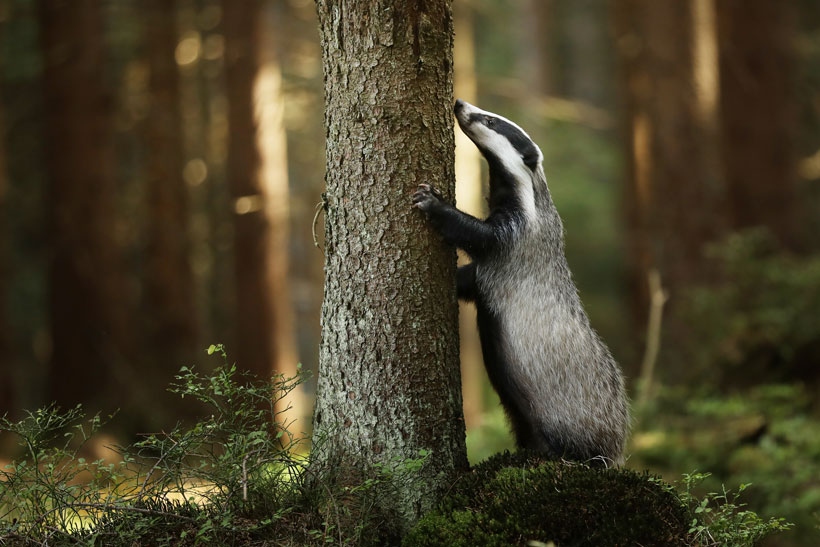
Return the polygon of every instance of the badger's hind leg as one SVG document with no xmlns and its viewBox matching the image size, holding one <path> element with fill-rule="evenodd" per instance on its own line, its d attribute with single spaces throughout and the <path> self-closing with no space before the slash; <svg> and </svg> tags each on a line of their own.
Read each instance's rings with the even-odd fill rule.
<svg viewBox="0 0 820 547">
<path fill-rule="evenodd" d="M 520 405 L 527 405 L 526 400 L 506 377 L 500 382 L 494 383 L 502 404 L 511 426 L 516 442 L 516 446 L 521 449 L 528 449 L 545 452 L 544 446 L 539 431 L 538 424 L 533 422 L 526 409 L 521 409 Z"/>
<path fill-rule="evenodd" d="M 535 449 L 548 455 L 553 459 L 563 459 L 578 460 L 563 440 L 561 436 L 550 430 L 542 424 L 534 424 L 533 431 L 536 446 Z"/>
<path fill-rule="evenodd" d="M 590 445 L 574 443 L 568 440 L 571 436 L 561 435 L 557 432 L 551 431 L 543 425 L 535 425 L 534 430 L 536 450 L 547 454 L 553 459 L 564 459 L 584 463 L 590 466 L 608 467 L 618 463 L 618 461 L 603 455 L 604 451 Z"/>
<path fill-rule="evenodd" d="M 552 459 L 559 459 L 567 456 L 567 452 L 557 435 L 551 433 L 541 424 L 519 411 L 507 408 L 507 412 L 516 438 L 516 443 L 519 448 L 533 450 L 541 453 Z"/>
<path fill-rule="evenodd" d="M 520 449 L 528 449 L 544 452 L 538 441 L 538 435 L 532 424 L 519 414 L 515 415 L 508 409 L 507 414 L 511 424 L 516 441 L 516 446 Z"/>
<path fill-rule="evenodd" d="M 471 263 L 458 268 L 457 273 L 457 295 L 459 299 L 471 302 L 476 300 L 476 268 L 475 263 Z"/>
</svg>

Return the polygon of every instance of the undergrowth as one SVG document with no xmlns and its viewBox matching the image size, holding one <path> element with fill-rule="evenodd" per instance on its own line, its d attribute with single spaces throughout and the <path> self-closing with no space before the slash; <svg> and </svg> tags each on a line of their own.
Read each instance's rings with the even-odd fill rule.
<svg viewBox="0 0 820 547">
<path fill-rule="evenodd" d="M 762 539 L 774 533 L 791 529 L 794 525 L 786 522 L 784 518 L 762 518 L 756 513 L 747 509 L 745 503 L 740 502 L 740 496 L 751 484 L 741 484 L 735 493 L 722 486 L 720 492 L 710 492 L 700 497 L 694 493 L 694 489 L 703 481 L 709 477 L 709 473 L 684 474 L 680 482 L 681 489 L 678 495 L 683 503 L 690 509 L 692 516 L 689 532 L 698 545 L 740 547 L 756 545 Z"/>
<path fill-rule="evenodd" d="M 417 459 L 376 466 L 367 473 L 355 473 L 341 465 L 322 469 L 295 449 L 304 440 L 289 433 L 278 404 L 303 381 L 301 374 L 295 378 L 275 377 L 267 382 L 258 382 L 229 363 L 224 348 L 219 344 L 207 350 L 222 356 L 223 364 L 207 377 L 190 368 L 183 367 L 169 391 L 205 404 L 209 416 L 188 427 L 179 424 L 170 430 L 151 434 L 128 446 L 111 447 L 118 455 L 117 461 L 87 461 L 80 456 L 83 446 L 107 422 L 98 415 L 86 418 L 80 406 L 64 411 L 54 405 L 29 413 L 20 421 L 0 420 L 0 431 L 14 434 L 25 451 L 20 458 L 0 471 L 0 544 L 41 545 L 235 545 L 262 544 L 291 545 L 347 544 L 382 544 L 398 533 L 390 527 L 391 515 L 384 502 L 392 482 L 415 473 L 424 463 L 425 453 Z"/>
<path fill-rule="evenodd" d="M 149 434 L 129 446 L 115 446 L 116 460 L 83 460 L 83 448 L 111 417 L 85 416 L 80 406 L 64 411 L 53 405 L 28 413 L 19 422 L 0 417 L 0 430 L 18 438 L 22 455 L 0 471 L 0 545 L 282 545 L 448 545 L 505 545 L 557 541 L 562 545 L 642 544 L 717 545 L 751 545 L 766 534 L 789 528 L 781 519 L 764 520 L 742 506 L 734 495 L 724 491 L 697 498 L 692 487 L 706 475 L 685 475 L 681 492 L 649 474 L 620 469 L 598 469 L 567 462 L 547 462 L 535 453 L 499 454 L 456 479 L 439 505 L 403 538 L 395 499 L 408 483 L 417 480 L 429 454 L 422 452 L 414 459 L 386 461 L 361 470 L 323 457 L 321 444 L 311 447 L 310 456 L 299 455 L 298 446 L 305 440 L 289 434 L 280 403 L 303 379 L 277 376 L 268 381 L 257 381 L 229 363 L 222 345 L 209 347 L 209 353 L 221 356 L 222 363 L 211 375 L 203 375 L 192 368 L 182 368 L 169 390 L 208 408 L 207 417 L 187 427 L 179 424 L 167 431 Z"/>
<path fill-rule="evenodd" d="M 820 544 L 820 531 L 817 527 L 820 515 L 820 421 L 812 410 L 813 395 L 803 384 L 787 385 L 764 385 L 732 394 L 686 388 L 664 387 L 646 408 L 639 409 L 637 430 L 633 433 L 630 466 L 637 469 L 650 468 L 668 477 L 680 476 L 680 470 L 709 470 L 708 474 L 692 475 L 699 477 L 697 487 L 693 484 L 689 489 L 702 497 L 711 492 L 723 493 L 723 485 L 754 485 L 742 491 L 743 498 L 762 518 L 783 517 L 795 524 L 794 531 L 778 539 L 777 545 L 814 546 Z"/>
<path fill-rule="evenodd" d="M 739 502 L 738 497 L 747 485 L 741 486 L 736 494 L 726 491 L 698 496 L 693 489 L 707 475 L 699 474 L 685 475 L 678 485 L 672 485 L 656 476 L 627 469 L 592 467 L 577 462 L 549 461 L 536 452 L 520 451 L 495 455 L 460 478 L 436 508 L 424 516 L 403 541 L 404 547 L 441 546 L 455 547 L 462 546 L 556 545 L 563 546 L 640 545 L 719 546 L 742 547 L 756 545 L 760 539 L 791 527 L 781 519 L 763 519 Z"/>
</svg>

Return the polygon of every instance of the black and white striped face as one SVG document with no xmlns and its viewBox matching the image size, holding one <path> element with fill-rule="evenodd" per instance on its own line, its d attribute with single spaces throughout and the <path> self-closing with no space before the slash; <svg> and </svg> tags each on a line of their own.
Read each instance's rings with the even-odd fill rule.
<svg viewBox="0 0 820 547">
<path fill-rule="evenodd" d="M 501 163 L 507 171 L 514 175 L 530 175 L 537 170 L 543 159 L 543 155 L 538 147 L 527 134 L 518 125 L 503 117 L 487 111 L 482 110 L 464 101 L 458 99 L 455 104 L 454 111 L 457 120 L 463 132 L 472 140 L 488 160 L 493 159 Z"/>
</svg>

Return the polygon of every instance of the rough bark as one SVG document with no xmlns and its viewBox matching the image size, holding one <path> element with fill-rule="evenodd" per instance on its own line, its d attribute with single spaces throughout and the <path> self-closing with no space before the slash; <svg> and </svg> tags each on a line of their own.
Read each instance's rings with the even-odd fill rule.
<svg viewBox="0 0 820 547">
<path fill-rule="evenodd" d="M 399 504 L 409 523 L 429 502 L 445 476 L 466 464 L 458 359 L 457 308 L 454 287 L 455 253 L 424 223 L 421 213 L 410 208 L 410 196 L 419 183 L 433 183 L 451 200 L 454 192 L 452 102 L 452 18 L 449 0 L 414 1 L 386 0 L 352 3 L 318 0 L 326 99 L 327 159 L 326 179 L 325 282 L 318 386 L 313 437 L 325 462 L 343 461 L 358 467 L 417 456 L 422 448 L 432 452 L 420 480 L 404 485 Z"/>
<path fill-rule="evenodd" d="M 697 38 L 694 33 L 695 2 L 619 0 L 615 4 L 616 38 L 623 79 L 628 173 L 624 195 L 633 310 L 637 325 L 641 327 L 645 324 L 648 307 L 647 278 L 651 269 L 659 269 L 664 284 L 671 292 L 673 305 L 677 291 L 702 276 L 701 257 L 703 245 L 714 237 L 720 228 L 716 223 L 719 200 L 713 153 L 715 136 L 703 114 L 705 95 L 696 86 Z"/>
<path fill-rule="evenodd" d="M 150 0 L 144 7 L 146 18 L 142 33 L 148 60 L 150 109 L 146 121 L 145 133 L 148 156 L 146 194 L 147 205 L 146 298 L 150 318 L 148 337 L 150 341 L 153 370 L 161 375 L 157 380 L 165 384 L 179 367 L 192 359 L 195 350 L 197 331 L 193 277 L 189 257 L 189 222 L 188 191 L 183 178 L 183 159 L 180 109 L 179 76 L 174 54 L 177 43 L 176 3 L 165 0 Z"/>
<path fill-rule="evenodd" d="M 717 0 L 717 19 L 719 32 L 721 149 L 732 227 L 737 229 L 764 224 L 787 245 L 795 244 L 795 229 L 800 216 L 795 214 L 798 209 L 793 151 L 795 123 L 791 67 L 793 58 L 794 16 L 794 3 L 789 1 L 749 0 Z"/>
<path fill-rule="evenodd" d="M 111 126 L 111 101 L 103 89 L 103 40 L 102 7 L 98 0 L 41 0 L 39 10 L 44 63 L 43 77 L 46 123 L 46 153 L 49 181 L 47 198 L 48 234 L 51 239 L 48 274 L 52 351 L 48 398 L 64 405 L 72 405 L 80 401 L 99 402 L 104 394 L 116 392 L 111 384 L 112 372 L 118 367 L 127 365 L 126 332 L 122 312 L 123 291 L 122 274 L 113 227 L 115 218 Z"/>
</svg>

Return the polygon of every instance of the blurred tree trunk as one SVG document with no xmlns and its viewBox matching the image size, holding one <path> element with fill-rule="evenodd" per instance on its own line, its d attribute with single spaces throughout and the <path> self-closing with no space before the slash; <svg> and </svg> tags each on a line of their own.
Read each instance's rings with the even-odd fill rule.
<svg viewBox="0 0 820 547">
<path fill-rule="evenodd" d="M 736 229 L 765 224 L 786 246 L 795 244 L 795 230 L 799 219 L 793 148 L 796 125 L 792 88 L 793 41 L 795 30 L 794 2 L 762 0 L 717 0 L 717 16 L 720 45 L 720 110 L 721 148 L 732 227 Z"/>
<path fill-rule="evenodd" d="M 224 44 L 224 34 L 220 25 L 221 15 L 221 0 L 176 0 L 180 42 L 178 51 L 183 54 L 178 59 L 182 148 L 186 162 L 183 171 L 189 190 L 191 216 L 190 231 L 191 260 L 196 292 L 195 301 L 200 304 L 198 325 L 201 338 L 205 343 L 222 342 L 230 349 L 234 348 L 234 265 L 232 259 L 233 213 L 226 205 L 230 200 L 226 179 L 226 163 L 228 136 L 227 109 L 224 76 L 224 49 L 213 51 L 206 59 L 203 51 L 189 48 L 188 44 Z"/>
<path fill-rule="evenodd" d="M 280 40 L 276 39 L 282 32 L 280 4 L 268 1 L 262 3 L 262 10 L 259 17 L 260 33 L 257 46 L 260 65 L 254 93 L 256 116 L 259 122 L 257 141 L 261 156 L 261 178 L 267 194 L 267 214 L 270 227 L 270 280 L 272 293 L 278 298 L 274 307 L 275 371 L 288 377 L 296 376 L 299 359 L 296 342 L 295 319 L 289 273 L 290 265 L 289 247 L 290 237 L 290 198 L 288 172 L 287 137 L 284 122 L 284 111 L 285 107 L 279 51 Z M 279 410 L 284 412 L 285 421 L 299 420 L 300 427 L 310 416 L 310 410 L 301 388 L 296 388 L 282 401 Z"/>
<path fill-rule="evenodd" d="M 717 71 L 714 47 L 709 57 L 709 27 L 694 24 L 705 16 L 698 10 L 710 9 L 710 0 L 686 2 L 667 0 L 644 2 L 637 0 L 617 0 L 614 4 L 617 48 L 620 58 L 626 121 L 628 175 L 624 193 L 633 313 L 639 330 L 646 324 L 649 299 L 648 278 L 650 270 L 659 269 L 664 286 L 670 290 L 672 307 L 680 289 L 697 280 L 704 274 L 701 261 L 702 247 L 718 233 L 719 204 L 714 150 L 716 137 L 710 121 L 714 116 L 715 79 L 704 78 L 704 74 Z M 710 85 L 712 89 L 701 89 L 699 82 Z"/>
<path fill-rule="evenodd" d="M 518 74 L 527 87 L 529 93 L 537 100 L 548 96 L 569 98 L 596 104 L 606 103 L 612 94 L 608 86 L 607 69 L 609 62 L 608 38 L 609 34 L 607 0 L 523 0 L 523 6 L 518 10 L 522 31 L 519 35 L 520 51 Z"/>
<path fill-rule="evenodd" d="M 322 81 L 321 49 L 316 9 L 314 2 L 276 2 L 279 28 L 276 34 L 282 73 L 292 75 L 288 83 L 288 96 L 297 100 L 285 101 L 285 121 L 287 125 L 291 231 L 290 246 L 290 288 L 294 307 L 298 353 L 306 370 L 312 372 L 304 386 L 306 392 L 310 393 L 305 410 L 308 415 L 312 415 L 321 329 L 320 322 L 315 320 L 321 314 L 324 256 L 314 242 L 315 233 L 317 245 L 322 246 L 321 222 L 314 220 L 317 204 L 324 189 L 324 172 L 323 168 L 325 155 L 324 144 L 325 132 L 322 115 L 324 100 Z"/>
<path fill-rule="evenodd" d="M 481 425 L 484 409 L 483 390 L 485 377 L 483 358 L 477 326 L 476 309 L 473 303 L 459 302 L 459 325 L 460 353 L 465 424 L 468 429 Z M 475 42 L 473 28 L 474 20 L 472 8 L 465 0 L 454 2 L 454 96 L 473 104 L 477 103 L 477 81 L 475 69 Z M 461 130 L 455 130 L 455 146 L 456 205 L 459 209 L 479 218 L 486 217 L 485 202 L 481 174 L 481 157 L 477 148 Z M 469 263 L 468 257 L 459 250 L 459 265 Z"/>
<path fill-rule="evenodd" d="M 467 466 L 458 363 L 457 305 L 454 288 L 455 255 L 410 204 L 410 197 L 419 183 L 434 183 L 449 199 L 453 199 L 452 18 L 449 0 L 410 2 L 386 0 L 339 5 L 329 0 L 317 1 L 325 78 L 327 144 L 325 253 L 326 259 L 320 366 L 314 426 L 314 446 L 320 446 L 318 464 L 364 466 L 416 457 L 423 448 L 431 452 L 419 479 L 398 484 L 403 524 L 409 524 L 428 506 L 447 473 Z"/>
<path fill-rule="evenodd" d="M 556 24 L 554 25 L 556 0 L 523 0 L 523 6 L 518 11 L 523 31 L 519 35 L 519 49 L 520 53 L 518 71 L 521 78 L 533 95 L 540 100 L 544 96 L 557 94 L 556 89 L 555 58 L 554 53 L 556 40 L 555 35 Z"/>
<path fill-rule="evenodd" d="M 610 65 L 608 39 L 607 0 L 570 0 L 564 2 L 564 24 L 560 26 L 563 31 L 563 51 L 559 51 L 558 57 L 562 60 L 565 77 L 563 96 L 598 105 L 605 104 L 611 98 L 613 90 L 607 69 Z"/>
<path fill-rule="evenodd" d="M 102 404 L 103 396 L 113 401 L 117 388 L 111 381 L 118 367 L 127 366 L 124 290 L 115 234 L 115 195 L 111 123 L 112 101 L 103 90 L 103 68 L 104 64 L 102 6 L 98 0 L 41 0 L 39 10 L 44 63 L 43 79 L 46 121 L 46 153 L 49 182 L 47 198 L 48 234 L 51 239 L 48 275 L 52 354 L 48 398 L 64 405 L 73 405 L 80 401 Z"/>
<path fill-rule="evenodd" d="M 148 59 L 150 108 L 145 124 L 146 146 L 148 150 L 147 201 L 146 299 L 150 317 L 148 338 L 150 342 L 152 367 L 158 375 L 157 382 L 164 386 L 181 365 L 192 360 L 197 340 L 197 328 L 193 278 L 189 257 L 189 202 L 187 188 L 183 179 L 183 159 L 180 109 L 179 76 L 174 55 L 177 43 L 176 2 L 165 0 L 149 0 L 144 7 L 143 40 Z"/>
<path fill-rule="evenodd" d="M 223 11 L 226 48 L 225 53 L 229 125 L 228 176 L 234 207 L 237 346 L 235 354 L 240 365 L 262 377 L 267 377 L 275 372 L 293 376 L 297 362 L 287 279 L 288 267 L 288 203 L 286 142 L 282 116 L 281 77 L 273 42 L 270 6 L 264 8 L 256 1 L 242 3 L 224 0 Z M 296 407 L 289 419 L 305 411 Z M 300 401 L 291 398 L 288 403 L 300 406 Z"/>
<path fill-rule="evenodd" d="M 268 198 L 261 176 L 261 159 L 257 141 L 257 121 L 254 110 L 254 84 L 258 71 L 257 49 L 259 6 L 258 0 L 243 2 L 224 0 L 222 4 L 225 41 L 225 78 L 227 86 L 229 134 L 227 164 L 227 176 L 234 209 L 234 265 L 236 309 L 235 315 L 236 347 L 234 354 L 239 365 L 263 378 L 272 375 L 276 350 L 274 336 L 274 296 L 270 280 L 270 245 L 271 227 L 267 214 Z"/>
<path fill-rule="evenodd" d="M 6 132 L 3 97 L 0 92 L 0 415 L 11 412 L 15 409 L 13 397 L 14 393 L 14 357 L 10 340 L 10 326 L 6 319 L 6 294 L 9 287 L 10 267 L 9 228 L 7 200 L 8 185 L 6 163 Z M 0 66 L 2 66 L 2 58 L 0 58 Z"/>
</svg>

